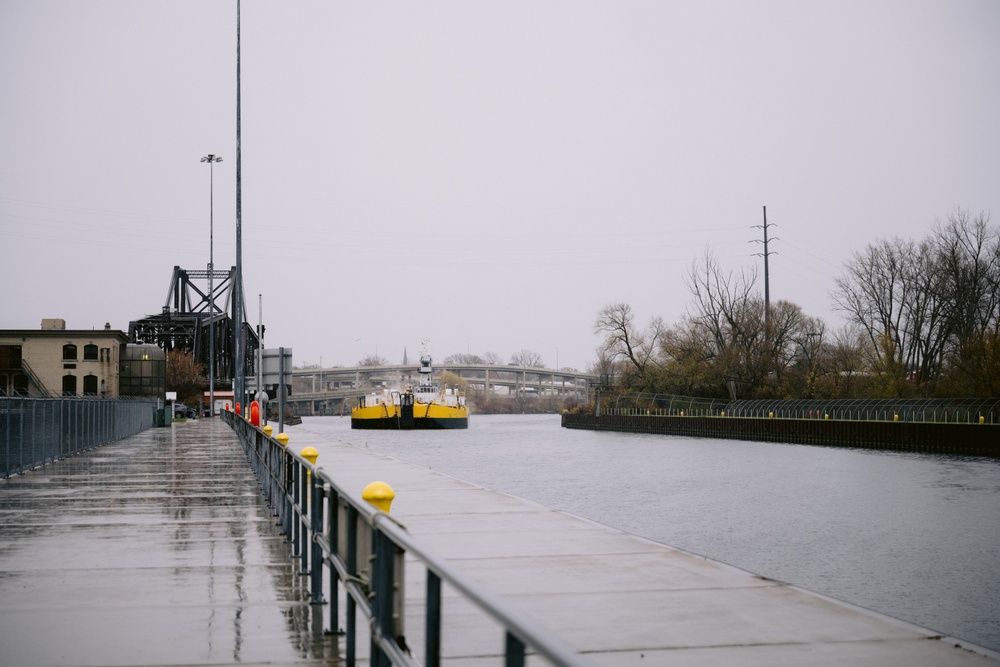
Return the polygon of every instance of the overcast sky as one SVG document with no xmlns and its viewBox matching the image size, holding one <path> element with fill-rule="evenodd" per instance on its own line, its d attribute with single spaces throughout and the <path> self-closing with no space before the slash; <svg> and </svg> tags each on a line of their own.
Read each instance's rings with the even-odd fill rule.
<svg viewBox="0 0 1000 667">
<path fill-rule="evenodd" d="M 683 277 L 708 248 L 729 268 L 760 266 L 762 205 L 772 225 L 771 298 L 791 300 L 835 327 L 830 291 L 851 253 L 882 237 L 920 238 L 957 207 L 1000 217 L 1000 6 L 997 0 L 774 2 L 565 1 L 267 2 L 242 3 L 242 180 L 243 260 L 248 319 L 256 324 L 262 294 L 267 347 L 293 347 L 295 364 L 351 365 L 375 351 L 394 363 L 418 351 L 424 337 L 438 361 L 453 353 L 536 351 L 549 364 L 586 369 L 595 358 L 594 318 L 605 304 L 628 301 L 643 324 L 655 315 L 677 323 L 692 302 Z M 215 167 L 214 260 L 219 269 L 235 265 L 236 157 L 236 1 L 0 1 L 0 235 L 3 264 L 0 328 L 38 328 L 43 317 L 65 318 L 68 328 L 128 328 L 129 322 L 161 311 L 174 266 L 204 270 L 209 258 L 209 167 L 198 160 L 211 152 L 225 159 Z"/>
</svg>

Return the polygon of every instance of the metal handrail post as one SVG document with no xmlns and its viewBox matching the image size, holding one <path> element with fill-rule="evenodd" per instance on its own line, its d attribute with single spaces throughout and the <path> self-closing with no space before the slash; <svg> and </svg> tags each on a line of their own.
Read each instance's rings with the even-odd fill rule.
<svg viewBox="0 0 1000 667">
<path fill-rule="evenodd" d="M 339 549 L 339 517 L 337 501 L 339 497 L 335 489 L 330 487 L 327 494 L 327 543 L 330 548 L 331 558 L 342 558 Z M 329 567 L 330 633 L 339 633 L 339 573 L 336 567 Z"/>
<path fill-rule="evenodd" d="M 309 545 L 312 541 L 311 528 L 310 488 L 313 475 L 305 465 L 300 463 L 301 470 L 300 475 L 300 510 L 298 515 L 299 533 L 299 546 L 300 566 L 299 575 L 307 575 L 310 570 L 310 560 L 311 550 Z"/>
<path fill-rule="evenodd" d="M 269 468 L 270 482 L 272 489 L 272 495 L 274 499 L 273 508 L 273 516 L 277 519 L 276 523 L 279 527 L 283 527 L 282 513 L 283 513 L 284 499 L 283 490 L 280 483 L 281 462 L 283 458 L 282 454 L 278 449 L 276 445 L 272 442 L 271 447 L 272 454 Z"/>
<path fill-rule="evenodd" d="M 292 482 L 291 525 L 292 528 L 290 536 L 292 544 L 292 557 L 300 557 L 300 536 L 301 528 L 298 516 L 300 509 L 299 496 L 300 498 L 300 489 L 299 478 L 301 474 L 301 467 L 299 463 L 293 460 L 292 465 Z"/>
<path fill-rule="evenodd" d="M 505 667 L 525 667 L 525 644 L 509 631 L 505 633 Z"/>
<path fill-rule="evenodd" d="M 347 530 L 347 575 L 353 577 L 357 576 L 357 511 L 352 504 L 347 504 L 346 508 Z M 357 604 L 352 595 L 348 595 L 346 603 L 346 659 L 347 667 L 355 667 L 356 653 L 356 608 Z"/>
<path fill-rule="evenodd" d="M 425 667 L 440 667 L 441 663 L 441 579 L 436 573 L 427 569 L 426 598 L 425 643 Z"/>
<path fill-rule="evenodd" d="M 283 455 L 282 473 L 283 483 L 282 502 L 284 515 L 283 520 L 284 533 L 286 537 L 286 542 L 292 541 L 293 537 L 292 515 L 293 511 L 293 494 L 294 460 L 286 451 Z"/>
<path fill-rule="evenodd" d="M 371 568 L 371 588 L 374 595 L 372 602 L 372 617 L 374 624 L 370 642 L 370 661 L 374 667 L 390 667 L 391 663 L 382 648 L 380 638 L 395 637 L 392 619 L 392 571 L 393 561 L 387 544 L 388 540 L 379 530 L 372 528 L 372 547 L 374 558 Z"/>
<path fill-rule="evenodd" d="M 310 562 L 311 566 L 311 587 L 312 597 L 311 604 L 324 604 L 322 587 L 323 571 L 322 549 L 318 537 L 322 535 L 324 518 L 323 513 L 324 507 L 323 502 L 323 483 L 317 472 L 312 478 L 312 498 L 310 510 L 311 522 L 310 540 L 311 548 Z"/>
</svg>

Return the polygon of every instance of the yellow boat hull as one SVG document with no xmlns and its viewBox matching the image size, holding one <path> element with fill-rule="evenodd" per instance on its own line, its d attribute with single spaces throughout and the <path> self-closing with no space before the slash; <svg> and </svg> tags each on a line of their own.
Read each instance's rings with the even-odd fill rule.
<svg viewBox="0 0 1000 667">
<path fill-rule="evenodd" d="M 353 429 L 379 429 L 400 430 L 423 429 L 468 429 L 468 409 L 465 405 L 453 406 L 415 402 L 412 407 L 412 411 L 398 405 L 383 403 L 353 409 L 351 415 Z"/>
</svg>

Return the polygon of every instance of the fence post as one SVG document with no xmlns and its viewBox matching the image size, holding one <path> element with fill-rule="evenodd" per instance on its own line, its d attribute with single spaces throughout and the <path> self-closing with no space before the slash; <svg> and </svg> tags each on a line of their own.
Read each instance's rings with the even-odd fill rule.
<svg viewBox="0 0 1000 667">
<path fill-rule="evenodd" d="M 323 556 L 321 546 L 316 538 L 323 532 L 323 513 L 324 505 L 322 501 L 323 491 L 323 484 L 318 474 L 312 476 L 312 498 L 310 512 L 312 521 L 310 538 L 311 548 L 311 579 L 312 597 L 311 604 L 324 604 L 322 589 Z"/>
</svg>

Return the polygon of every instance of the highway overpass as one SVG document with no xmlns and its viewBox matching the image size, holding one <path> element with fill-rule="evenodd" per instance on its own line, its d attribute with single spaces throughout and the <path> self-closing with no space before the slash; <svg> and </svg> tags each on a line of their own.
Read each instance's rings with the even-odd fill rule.
<svg viewBox="0 0 1000 667">
<path fill-rule="evenodd" d="M 385 389 L 398 389 L 417 382 L 419 364 L 400 364 L 396 365 L 293 369 L 292 396 L 286 399 L 300 415 L 343 414 L 350 410 L 360 396 Z M 552 397 L 564 400 L 586 400 L 590 385 L 598 380 L 596 375 L 575 371 L 508 365 L 482 364 L 453 364 L 434 366 L 435 382 L 444 371 L 456 374 L 468 383 L 470 396 Z"/>
</svg>

